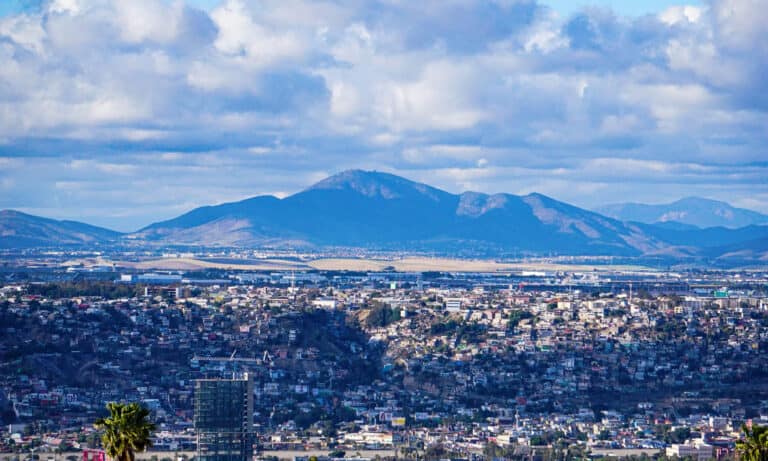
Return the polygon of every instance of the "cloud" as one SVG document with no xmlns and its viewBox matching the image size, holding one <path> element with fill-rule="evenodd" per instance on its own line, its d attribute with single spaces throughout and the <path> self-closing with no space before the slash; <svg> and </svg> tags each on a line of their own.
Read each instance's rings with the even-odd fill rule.
<svg viewBox="0 0 768 461">
<path fill-rule="evenodd" d="M 407 175 L 457 192 L 467 188 L 488 192 L 542 192 L 586 206 L 626 199 L 657 202 L 698 194 L 734 201 L 768 212 L 765 153 L 768 142 L 768 38 L 763 26 L 768 20 L 766 0 L 713 0 L 701 6 L 678 5 L 654 15 L 626 17 L 605 8 L 586 7 L 568 18 L 533 0 L 325 1 L 293 0 L 226 0 L 208 11 L 181 0 L 48 0 L 0 21 L 0 205 L 131 228 L 201 205 L 277 191 L 296 191 L 321 176 L 348 168 L 373 168 Z"/>
</svg>

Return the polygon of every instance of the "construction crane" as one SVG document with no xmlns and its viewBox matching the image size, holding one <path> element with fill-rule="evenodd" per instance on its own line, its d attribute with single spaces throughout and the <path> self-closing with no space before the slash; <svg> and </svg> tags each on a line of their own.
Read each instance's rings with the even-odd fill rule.
<svg viewBox="0 0 768 461">
<path fill-rule="evenodd" d="M 228 357 L 208 357 L 194 356 L 191 361 L 204 362 L 202 361 L 217 362 L 228 362 L 234 365 L 232 367 L 234 373 L 237 373 L 237 368 L 236 364 L 239 362 L 256 363 L 261 362 L 255 358 L 251 358 L 235 357 L 237 351 L 235 349 L 232 354 Z"/>
<path fill-rule="evenodd" d="M 268 363 L 270 367 L 274 367 L 274 362 L 272 357 L 268 350 L 264 350 L 262 361 L 264 363 Z"/>
<path fill-rule="evenodd" d="M 259 362 L 259 359 L 254 358 L 228 357 L 211 357 L 199 356 L 195 356 L 190 360 L 203 361 L 208 361 L 231 362 Z"/>
</svg>

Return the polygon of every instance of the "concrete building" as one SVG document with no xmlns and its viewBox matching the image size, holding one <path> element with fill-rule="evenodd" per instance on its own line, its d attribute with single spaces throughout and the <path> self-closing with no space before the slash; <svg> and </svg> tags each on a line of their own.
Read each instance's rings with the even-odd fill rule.
<svg viewBox="0 0 768 461">
<path fill-rule="evenodd" d="M 680 458 L 691 458 L 698 461 L 707 461 L 713 457 L 713 447 L 705 443 L 697 441 L 696 443 L 684 444 L 673 444 L 669 447 L 666 448 L 666 456 L 676 456 Z"/>
</svg>

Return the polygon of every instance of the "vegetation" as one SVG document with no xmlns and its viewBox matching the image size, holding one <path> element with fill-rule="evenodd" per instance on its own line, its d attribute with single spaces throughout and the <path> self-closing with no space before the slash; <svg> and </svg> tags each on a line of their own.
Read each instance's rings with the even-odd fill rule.
<svg viewBox="0 0 768 461">
<path fill-rule="evenodd" d="M 400 320 L 400 311 L 382 304 L 380 304 L 372 308 L 366 320 L 366 326 L 371 327 L 383 327 Z"/>
<path fill-rule="evenodd" d="M 653 427 L 654 436 L 669 444 L 679 443 L 683 443 L 691 437 L 691 430 L 687 427 L 679 427 L 674 429 L 674 431 L 670 425 L 657 425 Z"/>
<path fill-rule="evenodd" d="M 539 444 L 539 446 L 529 446 L 511 445 L 503 447 L 491 442 L 485 445 L 483 451 L 483 458 L 487 460 L 495 460 L 499 459 L 510 460 L 518 460 L 522 461 L 534 459 L 542 461 L 572 461 L 588 459 L 587 451 L 585 446 L 577 443 L 571 443 L 562 439 L 555 442 L 551 442 L 551 447 L 544 444 Z M 647 457 L 639 459 L 651 460 Z"/>
<path fill-rule="evenodd" d="M 529 311 L 520 309 L 522 310 L 517 310 L 510 312 L 508 326 L 511 329 L 516 327 L 522 320 L 531 318 L 532 314 Z"/>
<path fill-rule="evenodd" d="M 155 425 L 149 421 L 149 410 L 137 403 L 121 403 L 111 402 L 106 405 L 110 413 L 109 417 L 98 419 L 94 425 L 97 429 L 103 430 L 102 443 L 108 456 L 115 461 L 134 461 L 136 452 L 143 451 L 152 446 L 151 437 L 152 433 L 155 429 Z"/>
<path fill-rule="evenodd" d="M 749 427 L 745 425 L 742 428 L 746 438 L 736 443 L 736 448 L 739 454 L 739 458 L 744 461 L 768 461 L 768 426 L 755 426 Z"/>
<path fill-rule="evenodd" d="M 456 319 L 450 319 L 446 321 L 439 321 L 430 325 L 429 331 L 430 335 L 436 335 L 449 334 L 454 332 L 458 327 L 459 323 Z"/>
<path fill-rule="evenodd" d="M 108 299 L 128 298 L 140 295 L 143 291 L 143 286 L 113 283 L 112 281 L 99 282 L 91 281 L 79 281 L 77 282 L 61 282 L 38 284 L 30 284 L 27 288 L 27 293 L 31 295 L 37 295 L 48 298 L 69 298 L 81 296 L 99 296 Z"/>
<path fill-rule="evenodd" d="M 437 460 L 454 457 L 458 453 L 454 453 L 447 448 L 441 444 L 436 444 L 430 446 L 424 451 L 422 459 L 429 461 Z"/>
</svg>

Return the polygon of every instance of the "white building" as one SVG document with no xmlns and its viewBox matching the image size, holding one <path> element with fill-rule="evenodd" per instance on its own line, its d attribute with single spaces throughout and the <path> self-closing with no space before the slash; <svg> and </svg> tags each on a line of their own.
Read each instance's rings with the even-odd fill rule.
<svg viewBox="0 0 768 461">
<path fill-rule="evenodd" d="M 701 441 L 696 441 L 692 443 L 690 441 L 685 444 L 673 444 L 669 447 L 666 448 L 666 456 L 676 456 L 681 458 L 690 457 L 698 461 L 705 461 L 713 458 L 713 447 Z"/>
</svg>

